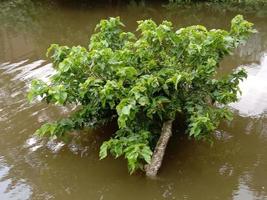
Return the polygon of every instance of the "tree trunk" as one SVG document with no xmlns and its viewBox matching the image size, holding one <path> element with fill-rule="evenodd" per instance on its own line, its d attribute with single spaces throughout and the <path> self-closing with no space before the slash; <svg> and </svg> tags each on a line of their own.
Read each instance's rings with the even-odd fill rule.
<svg viewBox="0 0 267 200">
<path fill-rule="evenodd" d="M 152 177 L 156 176 L 158 171 L 161 166 L 162 162 L 168 142 L 172 134 L 172 124 L 173 120 L 168 120 L 163 123 L 162 129 L 160 137 L 158 141 L 155 149 L 152 156 L 151 163 L 149 164 L 145 167 L 145 171 L 147 176 Z"/>
</svg>

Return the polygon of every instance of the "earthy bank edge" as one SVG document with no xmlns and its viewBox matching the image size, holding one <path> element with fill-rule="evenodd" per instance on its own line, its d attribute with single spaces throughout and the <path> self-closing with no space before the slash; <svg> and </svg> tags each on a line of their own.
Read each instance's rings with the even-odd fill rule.
<svg viewBox="0 0 267 200">
<path fill-rule="evenodd" d="M 56 72 L 50 79 L 49 84 L 39 80 L 33 80 L 28 97 L 32 100 L 38 97 L 47 102 L 59 105 L 74 104 L 78 106 L 77 111 L 69 117 L 53 123 L 44 124 L 36 133 L 41 136 L 48 136 L 52 138 L 66 138 L 71 131 L 88 127 L 98 127 L 115 118 L 118 124 L 118 129 L 111 138 L 103 143 L 100 149 L 100 159 L 105 158 L 110 152 L 114 157 L 124 156 L 127 160 L 130 173 L 138 169 L 143 169 L 146 164 L 146 175 L 155 176 L 160 167 L 168 141 L 172 133 L 171 129 L 174 118 L 179 123 L 185 123 L 177 116 L 183 116 L 187 125 L 187 132 L 189 136 L 197 139 L 211 140 L 213 131 L 218 127 L 220 121 L 224 119 L 230 120 L 232 116 L 227 104 L 236 101 L 239 90 L 238 83 L 246 77 L 246 73 L 243 69 L 239 69 L 221 78 L 216 78 L 216 72 L 220 62 L 224 56 L 231 54 L 234 48 L 246 41 L 251 33 L 257 32 L 252 28 L 253 24 L 243 19 L 240 14 L 232 20 L 230 31 L 220 30 L 208 30 L 200 25 L 183 28 L 175 31 L 170 21 L 163 21 L 159 26 L 152 20 L 139 21 L 137 30 L 140 34 L 136 35 L 130 32 L 124 32 L 122 28 L 124 25 L 118 17 L 107 20 L 101 20 L 90 40 L 89 47 L 85 48 L 80 46 L 70 47 L 53 44 L 48 50 L 47 54 L 51 59 Z"/>
</svg>

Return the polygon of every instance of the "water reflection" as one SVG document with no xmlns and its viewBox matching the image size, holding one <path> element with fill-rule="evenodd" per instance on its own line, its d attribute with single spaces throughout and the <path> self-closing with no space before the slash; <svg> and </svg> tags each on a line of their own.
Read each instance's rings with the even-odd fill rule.
<svg viewBox="0 0 267 200">
<path fill-rule="evenodd" d="M 18 180 L 15 180 L 11 178 L 13 177 L 9 177 L 9 172 L 11 168 L 11 167 L 7 165 L 2 156 L 0 156 L 0 195 L 1 199 L 17 199 L 26 200 L 30 199 L 30 198 L 32 194 L 31 187 L 24 182 L 26 181 L 22 179 Z"/>
<path fill-rule="evenodd" d="M 266 114 L 267 110 L 267 100 L 266 102 L 267 96 L 267 54 L 263 54 L 265 55 L 262 57 L 259 65 L 255 64 L 245 67 L 248 73 L 248 78 L 245 80 L 240 84 L 240 88 L 242 92 L 242 95 L 237 103 L 231 104 L 232 107 L 239 111 L 240 114 L 246 116 L 257 116 L 261 115 Z"/>
</svg>

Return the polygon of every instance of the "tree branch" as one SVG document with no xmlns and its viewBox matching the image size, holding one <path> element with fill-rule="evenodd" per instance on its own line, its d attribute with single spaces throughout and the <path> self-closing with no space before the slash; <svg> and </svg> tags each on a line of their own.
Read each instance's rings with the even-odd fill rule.
<svg viewBox="0 0 267 200">
<path fill-rule="evenodd" d="M 165 122 L 164 121 L 162 128 L 161 134 L 154 151 L 152 156 L 151 163 L 147 165 L 146 164 L 145 171 L 147 176 L 152 177 L 156 176 L 158 171 L 161 166 L 162 162 L 168 142 L 172 134 L 172 124 L 173 120 L 169 120 Z"/>
</svg>

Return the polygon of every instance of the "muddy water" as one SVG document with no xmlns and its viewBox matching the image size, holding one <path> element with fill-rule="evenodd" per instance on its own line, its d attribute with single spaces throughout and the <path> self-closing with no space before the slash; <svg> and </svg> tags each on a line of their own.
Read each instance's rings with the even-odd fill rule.
<svg viewBox="0 0 267 200">
<path fill-rule="evenodd" d="M 75 141 L 67 145 L 59 142 L 42 140 L 37 138 L 32 135 L 37 128 L 45 122 L 54 120 L 68 114 L 71 110 L 43 104 L 29 104 L 26 99 L 26 94 L 30 81 L 34 78 L 45 79 L 54 72 L 45 56 L 45 52 L 50 43 L 57 43 L 68 45 L 87 45 L 88 39 L 98 21 L 109 16 L 121 16 L 129 30 L 135 30 L 136 20 L 147 18 L 152 18 L 159 22 L 164 19 L 171 20 L 178 27 L 195 24 L 203 24 L 210 28 L 229 28 L 229 21 L 237 12 L 211 6 L 207 7 L 197 6 L 186 8 L 172 8 L 168 10 L 159 5 L 145 5 L 132 3 L 128 5 L 66 5 L 62 3 L 49 3 L 41 5 L 33 5 L 29 0 L 25 0 L 24 6 L 14 4 L 0 3 L 0 104 L 0 200 L 50 199 L 65 200 L 71 199 L 110 200 L 125 199 L 129 200 L 194 199 L 200 200 L 215 199 L 267 199 L 267 55 L 267 17 L 263 12 L 251 13 L 243 13 L 247 19 L 254 22 L 259 33 L 252 37 L 247 45 L 239 48 L 234 55 L 225 59 L 221 64 L 220 74 L 226 73 L 235 68 L 242 66 L 248 69 L 249 74 L 248 79 L 241 84 L 243 94 L 239 102 L 231 105 L 235 113 L 234 120 L 230 123 L 222 123 L 216 134 L 216 139 L 213 147 L 203 142 L 195 142 L 184 137 L 174 137 L 168 148 L 168 152 L 158 178 L 154 180 L 146 179 L 142 174 L 128 175 L 125 160 L 108 158 L 102 161 L 98 161 L 98 148 L 100 144 L 115 128 L 109 126 L 91 133 L 80 142 Z"/>
</svg>

